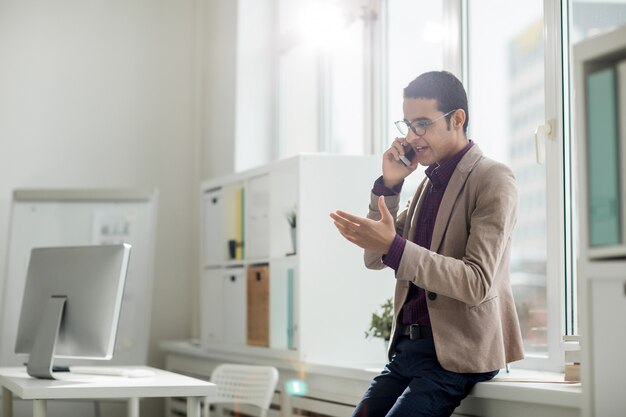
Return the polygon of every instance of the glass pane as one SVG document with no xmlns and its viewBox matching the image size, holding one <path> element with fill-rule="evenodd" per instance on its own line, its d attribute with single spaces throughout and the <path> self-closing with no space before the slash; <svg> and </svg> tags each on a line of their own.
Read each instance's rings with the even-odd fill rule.
<svg viewBox="0 0 626 417">
<path fill-rule="evenodd" d="M 519 194 L 518 219 L 513 241 L 511 260 L 512 284 L 523 336 L 526 354 L 547 355 L 546 260 L 546 181 L 545 166 L 536 163 L 534 138 L 534 128 L 544 123 L 544 77 L 543 4 L 541 0 L 518 1 L 508 0 L 483 0 L 478 2 L 469 2 L 469 78 L 468 91 L 470 104 L 469 115 L 469 137 L 476 142 L 487 156 L 505 163 L 512 168 L 516 176 Z"/>
<path fill-rule="evenodd" d="M 277 0 L 278 24 L 278 33 L 283 34 L 292 31 L 297 30 L 297 26 L 301 17 L 303 10 L 310 6 L 313 0 Z"/>
<path fill-rule="evenodd" d="M 317 0 L 280 0 L 278 4 L 280 27 L 279 45 L 283 48 L 278 58 L 278 158 L 283 158 L 302 152 L 324 152 L 344 154 L 363 154 L 364 146 L 364 70 L 364 21 L 359 18 L 358 9 L 346 2 L 321 2 Z"/>
<path fill-rule="evenodd" d="M 330 90 L 331 102 L 328 116 L 330 120 L 330 152 L 338 154 L 363 154 L 364 150 L 364 117 L 363 96 L 364 80 L 363 61 L 364 24 L 362 20 L 357 20 L 348 27 L 334 43 L 330 52 L 331 65 L 330 74 Z"/>
<path fill-rule="evenodd" d="M 572 43 L 576 43 L 583 39 L 602 33 L 606 32 L 626 24 L 626 1 L 622 0 L 615 0 L 602 2 L 594 1 L 578 1 L 574 0 L 572 3 L 572 27 L 570 31 L 570 38 Z"/>
<path fill-rule="evenodd" d="M 305 45 L 295 47 L 284 53 L 279 58 L 279 88 L 278 111 L 278 134 L 279 138 L 278 151 L 278 160 L 301 152 L 316 152 L 318 148 L 318 77 L 317 72 L 318 62 L 317 55 L 314 49 Z"/>
<path fill-rule="evenodd" d="M 393 122 L 402 119 L 403 89 L 415 78 L 423 72 L 443 69 L 443 43 L 442 39 L 443 17 L 443 1 L 388 0 L 386 8 L 387 16 L 387 37 L 386 48 L 387 52 L 386 97 L 387 107 L 384 111 L 383 126 L 387 127 L 382 139 L 381 149 L 386 150 L 393 139 L 399 136 Z M 401 207 L 412 196 L 423 175 L 410 175 L 403 186 Z"/>
</svg>

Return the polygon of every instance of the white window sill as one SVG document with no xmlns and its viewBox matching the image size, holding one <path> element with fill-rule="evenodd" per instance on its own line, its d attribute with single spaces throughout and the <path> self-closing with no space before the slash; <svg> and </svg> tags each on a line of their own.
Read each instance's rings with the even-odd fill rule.
<svg viewBox="0 0 626 417">
<path fill-rule="evenodd" d="M 504 369 L 491 381 L 480 383 L 476 385 L 469 396 L 481 400 L 496 400 L 507 402 L 542 405 L 553 407 L 561 407 L 575 409 L 581 409 L 581 383 L 566 383 L 562 373 L 515 369 L 511 369 L 508 374 Z M 382 368 L 377 366 L 350 367 L 309 364 L 309 371 L 327 375 L 368 381 L 378 374 Z"/>
<path fill-rule="evenodd" d="M 581 408 L 581 383 L 564 383 L 564 376 L 560 373 L 515 369 L 511 369 L 508 374 L 503 370 L 491 381 L 477 384 L 470 395 L 477 398 L 493 399 L 526 403 L 541 404 L 560 407 L 575 408 Z"/>
<path fill-rule="evenodd" d="M 494 380 L 477 384 L 461 407 L 469 409 L 468 415 L 489 415 L 528 416 L 525 406 L 536 405 L 535 410 L 543 411 L 556 408 L 569 411 L 563 413 L 557 412 L 559 416 L 579 415 L 582 402 L 581 383 L 570 384 L 564 382 L 563 374 L 519 369 L 511 369 L 508 374 L 502 369 Z M 294 370 L 294 361 L 278 357 L 264 357 L 230 351 L 204 349 L 188 341 L 163 341 L 160 346 L 164 351 L 202 358 L 212 358 L 249 363 L 274 365 L 281 369 Z M 357 382 L 351 395 L 357 399 L 371 379 L 381 371 L 384 364 L 369 364 L 351 365 L 306 363 L 305 367 L 309 376 L 313 374 L 333 379 Z M 506 404 L 505 414 L 495 412 L 490 414 L 481 413 L 483 409 L 496 407 L 493 403 Z M 535 415 L 550 416 L 549 412 Z"/>
</svg>

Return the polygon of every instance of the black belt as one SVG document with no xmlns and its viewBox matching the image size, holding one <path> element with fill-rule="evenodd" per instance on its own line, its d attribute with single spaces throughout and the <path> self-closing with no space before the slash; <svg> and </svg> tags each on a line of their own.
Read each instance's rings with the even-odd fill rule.
<svg viewBox="0 0 626 417">
<path fill-rule="evenodd" d="M 410 340 L 424 339 L 427 338 L 431 339 L 433 338 L 431 326 L 422 326 L 418 324 L 414 324 L 410 325 L 400 324 L 398 329 L 399 334 L 405 336 L 409 336 Z"/>
</svg>

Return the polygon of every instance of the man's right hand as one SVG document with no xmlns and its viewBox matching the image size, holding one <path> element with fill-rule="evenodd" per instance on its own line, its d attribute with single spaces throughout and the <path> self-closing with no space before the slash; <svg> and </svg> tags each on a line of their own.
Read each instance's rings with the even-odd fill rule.
<svg viewBox="0 0 626 417">
<path fill-rule="evenodd" d="M 404 155 L 410 145 L 405 138 L 400 137 L 395 139 L 387 151 L 384 152 L 383 157 L 383 164 L 382 168 L 384 185 L 389 188 L 393 188 L 401 182 L 417 168 L 418 164 L 415 156 L 408 167 L 400 160 L 400 156 Z"/>
</svg>

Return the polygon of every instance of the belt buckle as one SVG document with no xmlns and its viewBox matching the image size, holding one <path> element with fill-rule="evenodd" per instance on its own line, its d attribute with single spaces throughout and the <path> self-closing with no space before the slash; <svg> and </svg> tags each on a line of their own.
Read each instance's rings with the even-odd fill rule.
<svg viewBox="0 0 626 417">
<path fill-rule="evenodd" d="M 411 324 L 409 329 L 409 334 L 410 340 L 422 339 L 422 334 L 421 330 L 422 326 L 418 324 Z"/>
</svg>

